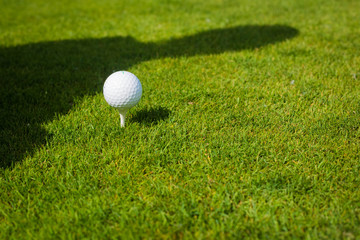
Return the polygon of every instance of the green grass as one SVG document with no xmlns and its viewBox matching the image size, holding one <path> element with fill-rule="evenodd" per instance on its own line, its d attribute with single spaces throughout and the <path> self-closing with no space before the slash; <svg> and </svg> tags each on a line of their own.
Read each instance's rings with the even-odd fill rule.
<svg viewBox="0 0 360 240">
<path fill-rule="evenodd" d="M 172 0 L 77 1 L 1 0 L 0 8 L 0 239 L 120 239 L 139 238 L 162 239 L 174 238 L 199 239 L 360 239 L 360 32 L 359 1 L 291 0 L 287 1 L 235 0 L 182 1 Z M 138 76 L 143 86 L 143 96 L 139 104 L 129 112 L 125 129 L 120 128 L 118 113 L 104 102 L 102 87 L 106 77 L 116 70 L 127 70 Z"/>
</svg>

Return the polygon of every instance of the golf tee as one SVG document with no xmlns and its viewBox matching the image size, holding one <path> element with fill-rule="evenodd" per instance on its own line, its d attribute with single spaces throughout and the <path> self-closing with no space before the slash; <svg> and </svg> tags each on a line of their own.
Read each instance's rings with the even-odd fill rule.
<svg viewBox="0 0 360 240">
<path fill-rule="evenodd" d="M 119 110 L 120 118 L 121 127 L 125 127 L 125 122 L 127 110 Z"/>
</svg>

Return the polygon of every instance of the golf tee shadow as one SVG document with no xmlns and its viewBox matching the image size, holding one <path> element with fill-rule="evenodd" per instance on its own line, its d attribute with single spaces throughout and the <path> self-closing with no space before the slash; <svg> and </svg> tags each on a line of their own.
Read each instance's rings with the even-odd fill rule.
<svg viewBox="0 0 360 240">
<path fill-rule="evenodd" d="M 116 37 L 97 39 L 65 40 L 50 42 L 43 42 L 11 47 L 0 47 L 0 156 L 0 168 L 7 168 L 23 159 L 24 155 L 30 154 L 41 145 L 45 144 L 50 137 L 41 125 L 46 122 L 50 121 L 57 115 L 65 114 L 72 108 L 75 99 L 88 95 L 92 95 L 102 91 L 103 84 L 107 76 L 116 70 L 125 70 L 143 61 L 168 57 L 174 57 L 216 54 L 247 49 L 254 49 L 295 37 L 298 33 L 297 29 L 283 25 L 245 25 L 227 28 L 214 29 L 183 37 L 170 39 L 157 42 L 141 42 L 131 37 Z M 152 109 L 142 110 L 135 113 L 131 120 L 147 125 L 156 123 L 160 120 L 169 117 L 170 111 L 162 107 Z"/>
</svg>

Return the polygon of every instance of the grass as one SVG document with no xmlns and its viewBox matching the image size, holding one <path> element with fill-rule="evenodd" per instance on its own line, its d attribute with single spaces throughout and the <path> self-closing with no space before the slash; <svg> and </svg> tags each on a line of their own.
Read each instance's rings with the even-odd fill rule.
<svg viewBox="0 0 360 240">
<path fill-rule="evenodd" d="M 205 3 L 193 0 L 89 1 L 82 0 L 49 2 L 41 0 L 3 1 L 0 5 L 0 239 L 156 238 L 217 239 L 358 239 L 360 235 L 360 78 L 359 1 L 312 1 L 210 0 Z M 102 95 L 102 87 L 106 77 L 116 70 L 127 70 L 138 76 L 143 86 L 143 96 L 139 105 L 129 111 L 126 128 L 120 129 L 118 113 L 107 105 Z"/>
</svg>

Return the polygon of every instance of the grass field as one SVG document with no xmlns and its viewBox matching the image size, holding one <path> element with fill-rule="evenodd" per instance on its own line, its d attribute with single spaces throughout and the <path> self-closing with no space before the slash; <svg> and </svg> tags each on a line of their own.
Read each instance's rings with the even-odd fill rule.
<svg viewBox="0 0 360 240">
<path fill-rule="evenodd" d="M 192 0 L 88 1 L 0 0 L 0 239 L 183 239 L 360 239 L 360 0 L 313 0 L 209 0 L 205 2 Z M 126 128 L 120 129 L 118 111 L 109 107 L 102 96 L 102 86 L 108 75 L 117 70 L 127 70 L 138 76 L 143 86 L 142 100 L 128 114 Z"/>
</svg>

